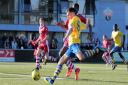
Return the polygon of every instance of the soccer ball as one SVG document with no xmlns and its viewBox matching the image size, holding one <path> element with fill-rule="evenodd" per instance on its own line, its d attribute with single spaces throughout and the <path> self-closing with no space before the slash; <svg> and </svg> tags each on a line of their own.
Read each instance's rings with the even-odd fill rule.
<svg viewBox="0 0 128 85">
<path fill-rule="evenodd" d="M 41 77 L 41 75 L 38 69 L 34 69 L 32 72 L 32 79 L 36 81 L 40 79 Z"/>
</svg>

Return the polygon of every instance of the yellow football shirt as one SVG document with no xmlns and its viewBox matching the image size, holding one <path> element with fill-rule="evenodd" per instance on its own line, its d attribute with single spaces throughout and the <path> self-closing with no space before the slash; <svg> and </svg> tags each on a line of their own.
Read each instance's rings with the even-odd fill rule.
<svg viewBox="0 0 128 85">
<path fill-rule="evenodd" d="M 80 34 L 82 30 L 86 28 L 85 24 L 80 21 L 79 17 L 75 16 L 73 18 L 69 20 L 69 22 L 68 27 L 73 29 L 72 30 L 72 31 L 68 38 L 68 41 L 69 45 L 76 43 L 80 43 Z"/>
<path fill-rule="evenodd" d="M 122 43 L 121 38 L 123 35 L 120 31 L 115 31 L 117 32 L 113 31 L 112 34 L 112 36 L 111 36 L 114 42 L 115 46 L 117 46 L 121 47 Z"/>
</svg>

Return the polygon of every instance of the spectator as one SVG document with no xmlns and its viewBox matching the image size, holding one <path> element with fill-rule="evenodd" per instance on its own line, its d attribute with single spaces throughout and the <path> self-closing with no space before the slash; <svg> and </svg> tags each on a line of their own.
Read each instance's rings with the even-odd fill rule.
<svg viewBox="0 0 128 85">
<path fill-rule="evenodd" d="M 56 38 L 53 38 L 51 44 L 51 49 L 57 49 L 57 44 L 58 42 Z"/>
<path fill-rule="evenodd" d="M 5 32 L 4 35 L 2 37 L 2 48 L 5 48 L 5 42 L 7 39 L 7 34 Z"/>
<path fill-rule="evenodd" d="M 11 48 L 13 49 L 17 49 L 17 43 L 15 39 L 11 42 Z"/>
<path fill-rule="evenodd" d="M 6 49 L 9 49 L 9 37 L 5 40 L 4 45 L 5 50 Z"/>
</svg>

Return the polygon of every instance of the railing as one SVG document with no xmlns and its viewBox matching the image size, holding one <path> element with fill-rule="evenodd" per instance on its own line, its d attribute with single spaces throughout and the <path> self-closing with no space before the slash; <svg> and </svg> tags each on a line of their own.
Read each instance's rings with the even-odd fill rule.
<svg viewBox="0 0 128 85">
<path fill-rule="evenodd" d="M 23 13 L 17 13 L 13 12 L 15 13 L 5 14 L 0 14 L 0 24 L 38 24 L 38 21 L 40 17 L 43 17 L 46 23 L 48 24 L 52 24 L 58 20 L 57 15 L 58 14 L 53 13 L 55 14 L 49 14 L 51 13 L 47 14 L 42 12 L 37 12 Z"/>
</svg>

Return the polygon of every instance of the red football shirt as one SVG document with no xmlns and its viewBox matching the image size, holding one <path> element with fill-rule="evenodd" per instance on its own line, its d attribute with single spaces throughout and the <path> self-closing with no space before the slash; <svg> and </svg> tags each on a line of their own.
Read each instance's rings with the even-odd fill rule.
<svg viewBox="0 0 128 85">
<path fill-rule="evenodd" d="M 110 48 L 108 47 L 112 44 L 111 43 L 109 40 L 105 39 L 103 39 L 102 43 L 104 48 Z"/>
<path fill-rule="evenodd" d="M 39 29 L 39 36 L 40 40 L 44 40 L 44 39 L 48 33 L 48 28 L 44 25 L 45 26 L 40 26 Z"/>
</svg>

